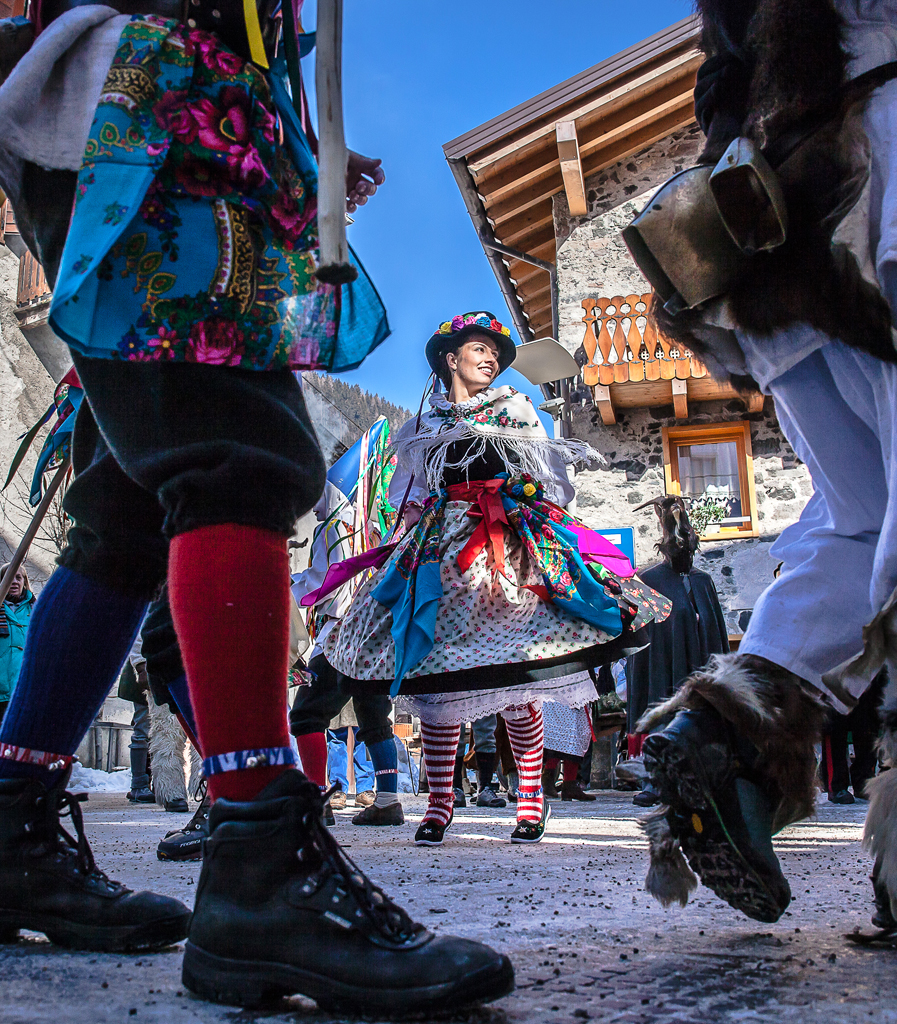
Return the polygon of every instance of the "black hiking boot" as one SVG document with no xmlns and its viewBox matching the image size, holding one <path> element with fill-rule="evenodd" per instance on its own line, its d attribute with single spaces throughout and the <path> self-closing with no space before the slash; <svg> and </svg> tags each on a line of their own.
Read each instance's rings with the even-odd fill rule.
<svg viewBox="0 0 897 1024">
<path fill-rule="evenodd" d="M 209 837 L 209 818 L 211 799 L 208 793 L 204 788 L 202 800 L 190 821 L 182 828 L 168 832 L 157 848 L 157 856 L 159 860 L 180 861 L 194 861 L 203 859 L 203 841 Z M 207 786 L 204 779 L 201 787 Z"/>
<path fill-rule="evenodd" d="M 790 903 L 791 893 L 772 846 L 773 805 L 750 771 L 758 752 L 745 741 L 739 741 L 720 715 L 708 706 L 700 710 L 681 709 L 667 728 L 646 738 L 643 749 L 645 765 L 662 803 L 669 807 L 666 817 L 673 839 L 678 841 L 693 872 L 724 901 L 756 921 L 776 922 Z"/>
<path fill-rule="evenodd" d="M 298 771 L 287 770 L 251 802 L 215 801 L 210 818 L 211 824 L 183 966 L 183 984 L 200 997 L 250 1008 L 297 992 L 317 1001 L 321 1009 L 374 1015 L 444 1010 L 499 998 L 513 989 L 513 969 L 508 958 L 475 941 L 434 935 L 415 922 L 365 877 L 322 825 L 322 793 Z"/>
<path fill-rule="evenodd" d="M 87 796 L 68 793 L 64 789 L 70 773 L 66 771 L 49 790 L 37 779 L 0 779 L 0 939 L 14 942 L 20 928 L 44 933 L 52 942 L 67 948 L 111 952 L 158 948 L 176 943 L 186 936 L 190 918 L 189 909 L 177 900 L 145 891 L 137 893 L 110 879 L 97 868 L 84 832 L 80 802 Z M 61 827 L 60 814 L 69 813 L 75 837 Z"/>
</svg>

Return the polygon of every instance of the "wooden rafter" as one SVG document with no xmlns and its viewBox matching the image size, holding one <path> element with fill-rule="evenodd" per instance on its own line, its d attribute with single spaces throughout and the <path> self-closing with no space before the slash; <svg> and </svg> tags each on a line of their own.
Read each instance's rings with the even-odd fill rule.
<svg viewBox="0 0 897 1024">
<path fill-rule="evenodd" d="M 556 124 L 557 145 L 562 177 L 570 213 L 575 216 L 584 216 L 588 211 L 585 193 L 585 187 L 576 126 L 576 121 L 561 121 Z"/>
</svg>

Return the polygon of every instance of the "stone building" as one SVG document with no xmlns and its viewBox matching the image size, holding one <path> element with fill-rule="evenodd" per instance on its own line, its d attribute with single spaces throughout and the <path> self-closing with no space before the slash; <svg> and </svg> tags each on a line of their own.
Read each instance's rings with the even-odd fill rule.
<svg viewBox="0 0 897 1024">
<path fill-rule="evenodd" d="M 776 566 L 767 551 L 785 526 L 796 520 L 812 490 L 811 479 L 779 430 L 772 402 L 759 394 L 745 397 L 713 380 L 697 360 L 671 347 L 648 315 L 651 291 L 629 254 L 619 234 L 667 177 L 695 163 L 704 138 L 693 118 L 692 93 L 700 56 L 697 20 L 690 17 L 445 144 L 445 153 L 523 343 L 555 336 L 580 365 L 579 377 L 542 388 L 562 432 L 588 440 L 606 459 L 605 465 L 577 473 L 578 512 L 590 526 L 611 531 L 632 528 L 637 565 L 644 567 L 656 560 L 657 523 L 651 510 L 633 510 L 663 492 L 724 498 L 729 509 L 720 523 L 706 527 L 696 564 L 713 574 L 732 634 L 737 636 Z"/>
</svg>

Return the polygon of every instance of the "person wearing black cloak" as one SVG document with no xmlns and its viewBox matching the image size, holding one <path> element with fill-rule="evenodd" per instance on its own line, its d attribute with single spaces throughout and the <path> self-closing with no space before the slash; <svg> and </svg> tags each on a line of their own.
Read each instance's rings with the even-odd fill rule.
<svg viewBox="0 0 897 1024">
<path fill-rule="evenodd" d="M 640 577 L 650 586 L 671 600 L 673 608 L 671 615 L 662 623 L 652 623 L 649 628 L 650 645 L 627 659 L 627 731 L 629 735 L 629 756 L 638 756 L 645 734 L 638 731 L 636 724 L 650 706 L 668 699 L 692 672 L 706 664 L 711 654 L 729 652 L 728 636 L 718 596 L 711 575 L 693 567 L 694 554 L 698 546 L 698 538 L 689 520 L 683 498 L 668 495 L 641 506 L 653 505 L 661 525 L 663 539 L 655 546 L 662 556 L 662 561 L 644 571 Z M 633 799 L 638 806 L 651 806 L 659 802 L 659 796 L 649 781 Z"/>
</svg>

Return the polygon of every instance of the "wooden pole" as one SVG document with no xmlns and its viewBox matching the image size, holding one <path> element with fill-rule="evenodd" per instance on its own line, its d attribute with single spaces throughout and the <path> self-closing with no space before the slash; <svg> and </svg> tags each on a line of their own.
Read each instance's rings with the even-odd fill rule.
<svg viewBox="0 0 897 1024">
<path fill-rule="evenodd" d="M 34 539 L 55 495 L 62 483 L 71 465 L 70 455 L 58 468 L 46 490 L 35 512 L 33 517 L 20 542 L 0 583 L 0 605 L 5 600 L 11 586 L 14 576 L 23 563 Z"/>
<path fill-rule="evenodd" d="M 346 178 L 348 159 L 344 133 L 341 75 L 343 0 L 319 0 L 317 10 L 316 43 L 316 87 L 319 143 L 318 224 L 320 255 L 316 277 L 322 282 L 337 285 L 348 283 L 357 277 L 357 269 L 350 263 L 346 231 Z"/>
</svg>

